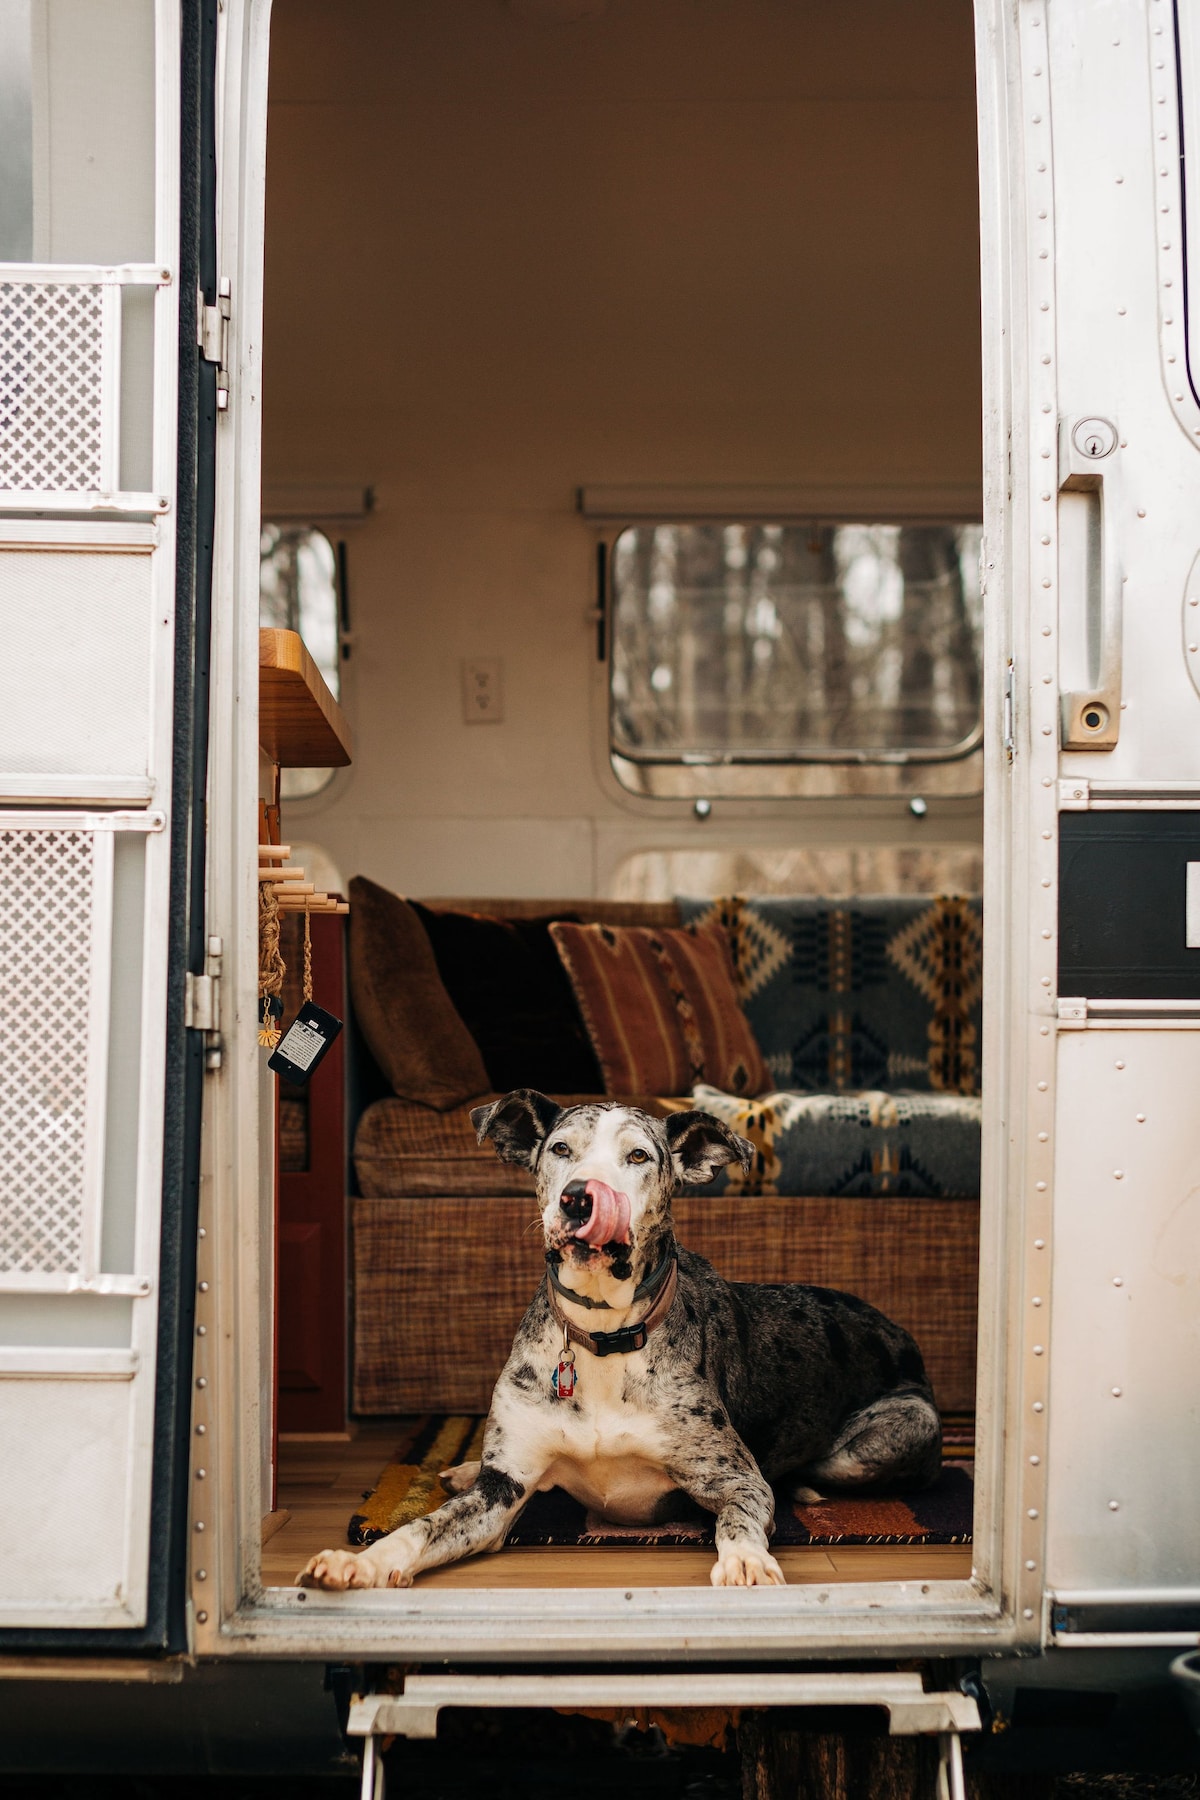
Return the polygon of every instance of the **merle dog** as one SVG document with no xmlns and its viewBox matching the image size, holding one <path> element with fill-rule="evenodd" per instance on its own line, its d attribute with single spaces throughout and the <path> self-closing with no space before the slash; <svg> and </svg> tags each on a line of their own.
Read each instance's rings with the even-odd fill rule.
<svg viewBox="0 0 1200 1800">
<path fill-rule="evenodd" d="M 753 1147 L 713 1115 L 691 1110 L 660 1120 L 617 1102 L 562 1107 L 538 1092 L 522 1088 L 471 1114 L 480 1142 L 490 1138 L 500 1158 L 535 1172 L 548 1273 L 528 1309 L 494 1391 L 480 1462 L 444 1472 L 451 1499 L 361 1551 L 326 1550 L 310 1560 L 299 1581 L 326 1589 L 408 1585 L 419 1572 L 499 1545 L 532 1493 L 558 1485 L 611 1520 L 638 1524 L 675 1517 L 682 1494 L 715 1516 L 714 1586 L 780 1584 L 784 1578 L 768 1547 L 776 1488 L 802 1500 L 830 1492 L 926 1485 L 940 1472 L 941 1426 L 919 1350 L 905 1331 L 854 1296 L 814 1286 L 727 1283 L 705 1260 L 675 1245 L 670 1201 L 678 1183 L 704 1184 L 730 1161 L 748 1167 Z"/>
</svg>

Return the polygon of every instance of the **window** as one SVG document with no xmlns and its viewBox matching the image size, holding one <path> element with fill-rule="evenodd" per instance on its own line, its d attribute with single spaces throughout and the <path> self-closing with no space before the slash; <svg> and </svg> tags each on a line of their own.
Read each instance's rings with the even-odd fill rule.
<svg viewBox="0 0 1200 1800">
<path fill-rule="evenodd" d="M 978 791 L 982 685 L 981 527 L 975 525 L 665 523 L 626 529 L 613 551 L 610 743 L 614 767 L 624 784 L 641 793 L 714 793 Z M 797 773 L 806 764 L 817 780 Z"/>
<path fill-rule="evenodd" d="M 341 642 L 338 567 L 333 545 L 323 533 L 310 527 L 263 523 L 260 540 L 260 626 L 297 631 L 335 698 L 340 698 Z M 311 797 L 323 789 L 333 777 L 332 769 L 282 769 L 280 779 L 283 800 Z"/>
</svg>

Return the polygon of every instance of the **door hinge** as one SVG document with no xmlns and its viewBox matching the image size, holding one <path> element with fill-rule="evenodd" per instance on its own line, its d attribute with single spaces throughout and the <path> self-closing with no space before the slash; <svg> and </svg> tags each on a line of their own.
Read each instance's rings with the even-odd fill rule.
<svg viewBox="0 0 1200 1800">
<path fill-rule="evenodd" d="M 184 1028 L 204 1033 L 205 1040 L 205 1067 L 210 1070 L 220 1069 L 222 1059 L 222 1044 L 220 1034 L 220 987 L 223 951 L 223 942 L 220 937 L 209 936 L 205 972 L 200 974 L 188 971 L 185 975 L 184 1010 Z"/>
<path fill-rule="evenodd" d="M 1015 750 L 1015 715 L 1014 711 L 1015 675 L 1014 661 L 1010 657 L 1006 667 L 1003 703 L 1003 746 L 1008 763 L 1012 763 Z"/>
<path fill-rule="evenodd" d="M 231 316 L 231 282 L 227 276 L 219 280 L 217 303 L 213 306 L 206 305 L 201 294 L 198 310 L 198 342 L 205 360 L 217 364 L 217 411 L 226 411 L 229 405 L 230 383 L 228 368 L 229 329 Z"/>
</svg>

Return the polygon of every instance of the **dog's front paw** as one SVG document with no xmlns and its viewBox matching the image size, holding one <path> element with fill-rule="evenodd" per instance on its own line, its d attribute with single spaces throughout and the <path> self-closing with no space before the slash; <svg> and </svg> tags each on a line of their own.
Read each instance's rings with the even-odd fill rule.
<svg viewBox="0 0 1200 1800">
<path fill-rule="evenodd" d="M 718 1558 L 711 1571 L 710 1579 L 713 1586 L 732 1586 L 785 1585 L 785 1578 L 778 1562 L 764 1549 L 751 1544 L 739 1543 L 727 1543 L 718 1547 Z"/>
<path fill-rule="evenodd" d="M 351 1588 L 368 1588 L 381 1584 L 380 1572 L 364 1555 L 331 1548 L 319 1553 L 311 1559 L 297 1577 L 297 1585 L 341 1592 Z"/>
</svg>

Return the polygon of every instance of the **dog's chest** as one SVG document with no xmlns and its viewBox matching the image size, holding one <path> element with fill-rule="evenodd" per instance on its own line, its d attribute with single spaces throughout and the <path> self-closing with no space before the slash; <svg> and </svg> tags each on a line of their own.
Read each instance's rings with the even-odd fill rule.
<svg viewBox="0 0 1200 1800">
<path fill-rule="evenodd" d="M 543 1485 L 557 1485 L 612 1520 L 633 1523 L 648 1521 L 661 1497 L 678 1485 L 666 1472 L 667 1445 L 655 1415 L 639 1402 L 637 1391 L 645 1367 L 642 1356 L 635 1359 L 580 1359 L 579 1381 L 572 1404 L 552 1403 L 556 1453 Z"/>
</svg>

